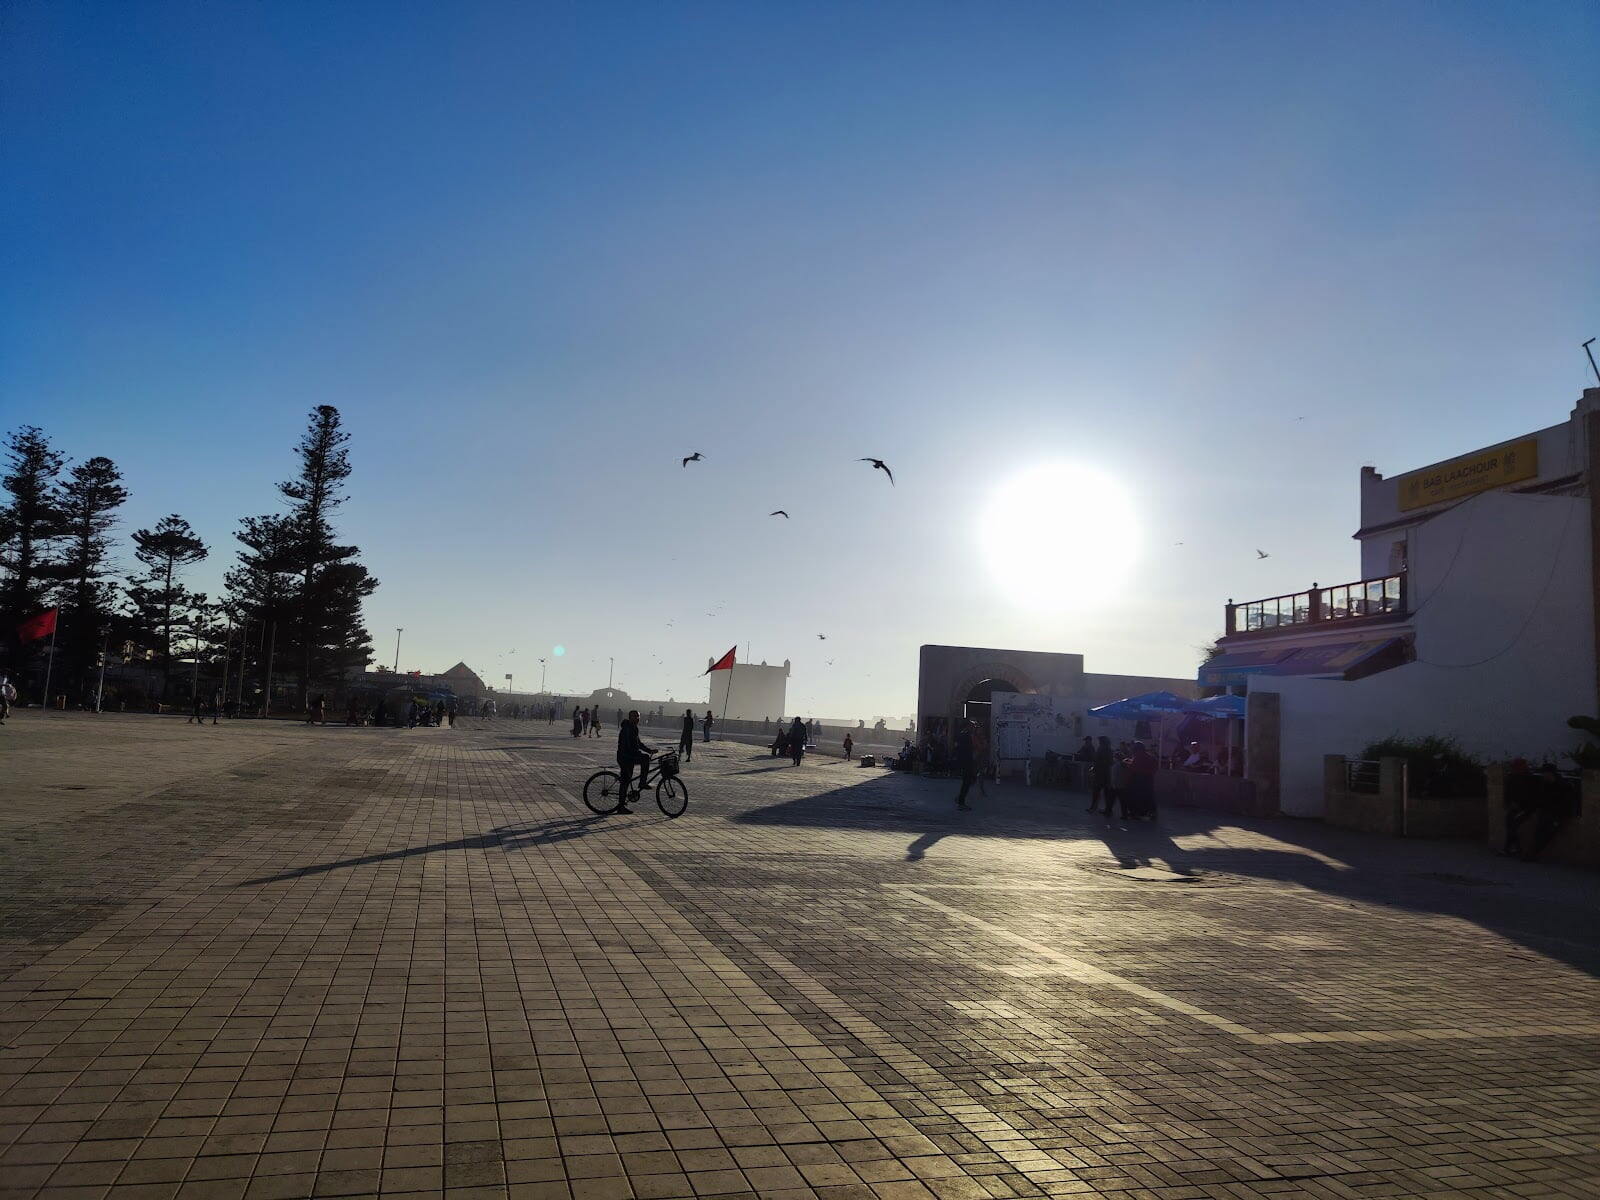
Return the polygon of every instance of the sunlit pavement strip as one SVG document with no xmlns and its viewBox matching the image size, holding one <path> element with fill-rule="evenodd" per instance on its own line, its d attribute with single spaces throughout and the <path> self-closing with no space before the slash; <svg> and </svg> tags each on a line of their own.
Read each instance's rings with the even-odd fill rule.
<svg viewBox="0 0 1600 1200">
<path fill-rule="evenodd" d="M 374 731 L 251 722 L 197 730 L 178 719 L 23 715 L 0 731 L 8 771 L 0 850 L 0 1196 L 456 1196 L 948 1198 L 1104 1194 L 1172 1197 L 1600 1194 L 1600 1000 L 1594 876 L 1484 857 L 1474 847 L 1367 839 L 1285 821 L 1242 826 L 1202 812 L 1165 813 L 1160 828 L 1105 826 L 1074 796 L 1005 788 L 970 815 L 952 811 L 953 786 L 813 760 L 794 770 L 745 745 L 696 746 L 689 813 L 672 822 L 645 800 L 631 817 L 593 816 L 577 800 L 583 778 L 612 748 L 538 723 L 464 721 L 456 730 Z"/>
</svg>

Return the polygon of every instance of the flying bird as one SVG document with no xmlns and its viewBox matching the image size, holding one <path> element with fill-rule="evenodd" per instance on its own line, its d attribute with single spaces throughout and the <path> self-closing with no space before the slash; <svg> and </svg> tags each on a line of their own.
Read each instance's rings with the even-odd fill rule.
<svg viewBox="0 0 1600 1200">
<path fill-rule="evenodd" d="M 863 461 L 871 463 L 875 469 L 883 470 L 888 477 L 893 487 L 894 481 L 892 472 L 883 460 L 869 457 L 863 457 L 857 461 Z"/>
<path fill-rule="evenodd" d="M 826 635 L 820 634 L 820 632 L 817 636 L 819 640 L 826 640 Z"/>
<path fill-rule="evenodd" d="M 775 510 L 768 515 L 773 517 L 780 516 L 789 519 L 789 514 L 783 510 Z"/>
<path fill-rule="evenodd" d="M 682 467 L 686 467 L 691 461 L 703 461 L 703 456 L 701 452 L 696 451 L 690 455 L 683 458 L 681 462 Z"/>
<path fill-rule="evenodd" d="M 834 660 L 830 659 L 831 660 L 826 660 L 826 665 L 832 666 L 834 664 Z"/>
<path fill-rule="evenodd" d="M 1270 554 L 1258 548 L 1254 551 L 1259 559 L 1265 559 L 1271 556 Z"/>
</svg>

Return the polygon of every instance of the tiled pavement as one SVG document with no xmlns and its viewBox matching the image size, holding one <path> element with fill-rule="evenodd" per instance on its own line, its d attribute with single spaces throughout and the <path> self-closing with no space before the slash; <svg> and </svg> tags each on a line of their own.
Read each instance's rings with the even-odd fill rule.
<svg viewBox="0 0 1600 1200">
<path fill-rule="evenodd" d="M 248 722 L 198 730 L 179 719 L 20 714 L 0 734 L 0 1197 L 366 1196 L 979 1198 L 1017 1196 L 1600 1196 L 1600 893 L 1595 876 L 1494 859 L 1469 846 L 1379 841 L 1292 822 L 1235 823 L 1197 812 L 1165 813 L 1160 828 L 1104 826 L 1071 797 L 1005 788 L 965 815 L 951 810 L 950 786 L 813 760 L 796 769 L 741 746 L 713 745 L 688 766 L 689 813 L 594 817 L 576 799 L 583 776 L 609 749 L 539 724 L 500 722 L 445 731 L 377 731 Z"/>
</svg>

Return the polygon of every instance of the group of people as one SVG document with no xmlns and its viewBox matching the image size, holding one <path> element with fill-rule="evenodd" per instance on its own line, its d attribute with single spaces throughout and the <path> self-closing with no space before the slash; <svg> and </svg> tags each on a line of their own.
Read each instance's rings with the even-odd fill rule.
<svg viewBox="0 0 1600 1200">
<path fill-rule="evenodd" d="M 812 739 L 812 723 L 803 721 L 796 715 L 787 728 L 780 725 L 778 733 L 769 749 L 772 757 L 788 756 L 792 759 L 793 765 L 800 766 L 805 750 Z M 846 758 L 849 752 L 846 748 Z"/>
<path fill-rule="evenodd" d="M 1087 810 L 1090 814 L 1102 810 L 1108 820 L 1113 819 L 1113 808 L 1120 808 L 1122 820 L 1156 820 L 1155 780 L 1158 764 L 1142 740 L 1120 743 L 1113 749 L 1108 736 L 1101 735 L 1097 742 L 1086 736 L 1077 757 L 1089 754 L 1091 802 Z"/>
</svg>

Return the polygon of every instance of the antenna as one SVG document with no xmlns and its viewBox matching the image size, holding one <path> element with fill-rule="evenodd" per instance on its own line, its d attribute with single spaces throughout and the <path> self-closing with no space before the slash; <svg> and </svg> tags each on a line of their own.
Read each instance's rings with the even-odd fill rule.
<svg viewBox="0 0 1600 1200">
<path fill-rule="evenodd" d="M 1582 344 L 1598 382 L 1600 382 L 1600 366 L 1597 366 L 1593 351 L 1588 348 L 1596 341 L 1596 338 L 1592 337 Z"/>
</svg>

